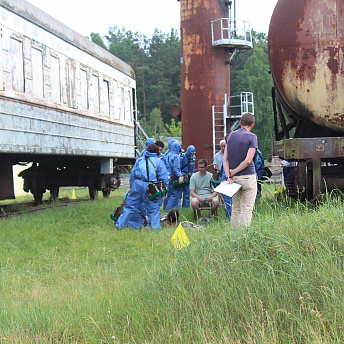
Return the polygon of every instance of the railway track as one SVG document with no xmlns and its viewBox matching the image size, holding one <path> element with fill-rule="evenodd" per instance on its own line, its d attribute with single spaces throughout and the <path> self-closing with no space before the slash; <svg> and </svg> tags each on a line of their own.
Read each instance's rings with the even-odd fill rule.
<svg viewBox="0 0 344 344">
<path fill-rule="evenodd" d="M 77 204 L 91 202 L 93 201 L 89 199 L 81 199 L 73 200 L 66 198 L 62 198 L 57 201 L 60 203 L 56 203 L 56 201 L 46 200 L 40 203 L 33 201 L 20 203 L 6 204 L 0 205 L 0 219 L 12 216 L 16 216 L 29 213 L 45 210 L 57 207 L 64 207 L 71 206 Z"/>
<path fill-rule="evenodd" d="M 45 210 L 57 207 L 66 207 L 71 206 L 82 203 L 93 202 L 88 197 L 86 198 L 71 199 L 68 197 L 58 199 L 58 202 L 51 200 L 45 200 L 40 203 L 35 201 L 31 201 L 19 203 L 0 204 L 0 219 L 12 216 L 16 216 L 29 213 Z M 120 188 L 124 188 L 125 189 L 129 188 L 129 177 L 122 177 L 121 180 L 121 184 Z"/>
</svg>

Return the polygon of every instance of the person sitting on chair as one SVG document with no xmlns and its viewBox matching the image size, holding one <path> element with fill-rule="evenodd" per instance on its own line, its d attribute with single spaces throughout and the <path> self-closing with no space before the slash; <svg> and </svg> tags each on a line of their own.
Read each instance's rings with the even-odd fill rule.
<svg viewBox="0 0 344 344">
<path fill-rule="evenodd" d="M 219 205 L 219 201 L 216 197 L 217 193 L 212 191 L 212 183 L 211 185 L 212 174 L 206 171 L 207 162 L 204 158 L 198 162 L 198 172 L 192 175 L 190 181 L 190 193 L 192 197 L 191 204 L 195 214 L 198 219 L 202 219 L 200 208 L 204 205 L 210 206 L 210 211 L 206 218 L 206 221 L 209 222 L 211 217 L 216 211 Z"/>
</svg>

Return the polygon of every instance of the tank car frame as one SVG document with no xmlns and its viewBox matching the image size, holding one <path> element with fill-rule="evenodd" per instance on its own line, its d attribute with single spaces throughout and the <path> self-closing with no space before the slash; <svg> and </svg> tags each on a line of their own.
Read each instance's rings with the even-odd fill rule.
<svg viewBox="0 0 344 344">
<path fill-rule="evenodd" d="M 130 66 L 29 3 L 24 0 L 18 1 L 0 0 L 0 156 L 0 199 L 14 198 L 12 166 L 18 164 L 33 164 L 29 168 L 21 172 L 20 176 L 24 179 L 24 190 L 33 194 L 36 200 L 41 200 L 44 192 L 49 189 L 52 196 L 56 197 L 60 186 L 87 186 L 92 199 L 99 189 L 106 196 L 120 185 L 119 166 L 132 164 L 135 157 L 136 84 L 134 72 Z"/>
</svg>

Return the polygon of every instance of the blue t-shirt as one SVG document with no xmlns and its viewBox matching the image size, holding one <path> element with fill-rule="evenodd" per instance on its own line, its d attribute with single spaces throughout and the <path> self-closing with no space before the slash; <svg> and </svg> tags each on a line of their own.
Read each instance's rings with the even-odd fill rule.
<svg viewBox="0 0 344 344">
<path fill-rule="evenodd" d="M 258 148 L 258 143 L 257 136 L 249 131 L 243 128 L 239 128 L 238 130 L 231 132 L 227 138 L 227 150 L 228 158 L 230 169 L 235 169 L 241 162 L 245 160 L 249 148 Z M 252 160 L 249 166 L 248 166 L 243 170 L 237 173 L 236 176 L 256 174 L 255 168 L 253 160 Z"/>
<path fill-rule="evenodd" d="M 222 151 L 217 152 L 214 156 L 213 163 L 214 165 L 215 163 L 218 167 L 220 171 L 221 170 L 223 163 L 223 155 Z"/>
</svg>

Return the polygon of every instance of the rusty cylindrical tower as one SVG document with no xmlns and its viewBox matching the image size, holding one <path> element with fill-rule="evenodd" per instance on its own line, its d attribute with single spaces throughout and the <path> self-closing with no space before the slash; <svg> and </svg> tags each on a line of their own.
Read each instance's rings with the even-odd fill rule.
<svg viewBox="0 0 344 344">
<path fill-rule="evenodd" d="M 228 16 L 228 1 L 224 0 L 180 0 L 181 8 L 181 108 L 182 130 L 182 145 L 185 150 L 190 144 L 196 147 L 197 159 L 207 159 L 209 166 L 213 162 L 213 150 L 212 111 L 212 105 L 223 105 L 225 94 L 230 95 L 230 67 L 229 60 L 231 51 L 227 48 L 212 46 L 211 21 Z"/>
</svg>

